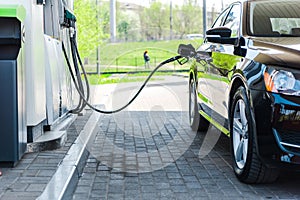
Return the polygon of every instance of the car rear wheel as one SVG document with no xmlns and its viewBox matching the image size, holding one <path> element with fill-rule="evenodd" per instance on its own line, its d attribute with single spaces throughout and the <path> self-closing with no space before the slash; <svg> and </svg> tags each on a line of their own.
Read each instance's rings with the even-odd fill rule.
<svg viewBox="0 0 300 200">
<path fill-rule="evenodd" d="M 196 85 L 194 81 L 192 80 L 190 81 L 189 90 L 189 117 L 190 125 L 193 131 L 205 131 L 208 129 L 209 125 L 208 121 L 202 116 L 199 113 L 199 111 L 197 99 L 197 94 Z"/>
<path fill-rule="evenodd" d="M 247 183 L 265 183 L 272 182 L 276 180 L 279 174 L 279 169 L 268 168 L 261 162 L 257 155 L 257 148 L 255 140 L 255 125 L 253 115 L 250 109 L 249 101 L 247 97 L 245 87 L 239 87 L 234 96 L 233 101 L 230 118 L 231 124 L 230 123 L 231 137 L 231 150 L 233 161 L 233 166 L 234 172 L 237 178 L 241 181 Z"/>
</svg>

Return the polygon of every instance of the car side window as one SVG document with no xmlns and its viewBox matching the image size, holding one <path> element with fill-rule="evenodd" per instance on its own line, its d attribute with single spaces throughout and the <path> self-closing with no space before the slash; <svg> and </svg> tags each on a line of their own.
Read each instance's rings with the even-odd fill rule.
<svg viewBox="0 0 300 200">
<path fill-rule="evenodd" d="M 218 27 L 223 25 L 223 23 L 228 13 L 229 9 L 228 7 L 227 9 L 222 12 L 213 25 L 212 28 Z"/>
<path fill-rule="evenodd" d="M 240 4 L 236 4 L 232 6 L 232 8 L 229 13 L 223 25 L 224 26 L 231 29 L 232 30 L 231 37 L 238 37 L 239 33 L 240 19 L 241 9 Z"/>
</svg>

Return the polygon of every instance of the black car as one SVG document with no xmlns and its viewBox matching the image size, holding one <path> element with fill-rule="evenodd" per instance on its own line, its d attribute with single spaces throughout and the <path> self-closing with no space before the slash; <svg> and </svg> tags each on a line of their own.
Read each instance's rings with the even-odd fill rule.
<svg viewBox="0 0 300 200">
<path fill-rule="evenodd" d="M 189 78 L 190 93 L 189 97 L 190 123 L 193 130 L 205 131 L 211 123 L 230 137 L 234 172 L 239 180 L 246 183 L 259 183 L 272 182 L 276 180 L 282 167 L 289 167 L 300 170 L 300 26 L 300 0 L 250 0 L 233 3 L 219 15 L 211 28 L 206 33 L 203 44 L 197 50 L 190 48 L 189 54 L 191 67 Z"/>
</svg>

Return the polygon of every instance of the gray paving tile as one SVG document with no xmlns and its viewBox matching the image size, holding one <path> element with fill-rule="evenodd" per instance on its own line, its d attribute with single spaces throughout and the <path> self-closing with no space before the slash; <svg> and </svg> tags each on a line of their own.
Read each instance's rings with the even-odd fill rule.
<svg viewBox="0 0 300 200">
<path fill-rule="evenodd" d="M 28 188 L 29 184 L 26 184 L 17 182 L 15 183 L 8 188 L 7 189 L 7 190 L 16 191 L 21 192 L 19 191 L 24 191 Z"/>
<path fill-rule="evenodd" d="M 26 191 L 31 192 L 42 192 L 46 186 L 46 184 L 31 184 L 27 187 Z"/>
<path fill-rule="evenodd" d="M 222 138 L 208 155 L 203 158 L 199 159 L 198 154 L 202 144 L 203 139 L 205 135 L 200 133 L 195 136 L 193 142 L 185 152 L 181 152 L 185 144 L 181 139 L 176 139 L 177 146 L 171 146 L 160 151 L 154 152 L 158 149 L 161 149 L 171 142 L 177 135 L 186 140 L 192 136 L 184 134 L 191 129 L 188 124 L 180 122 L 178 112 L 167 112 L 161 113 L 168 119 L 165 123 L 161 130 L 150 137 L 144 137 L 143 134 L 151 134 L 148 116 L 148 112 L 140 112 L 130 112 L 131 119 L 124 119 L 124 122 L 118 124 L 113 116 L 104 116 L 101 120 L 101 126 L 95 140 L 93 149 L 101 154 L 97 157 L 92 156 L 96 154 L 90 154 L 86 167 L 85 172 L 79 182 L 73 199 L 78 199 L 79 191 L 87 191 L 88 188 L 92 189 L 87 198 L 85 195 L 83 199 L 177 199 L 256 199 L 254 200 L 267 198 L 278 199 L 297 199 L 297 191 L 287 192 L 287 186 L 284 190 L 279 184 L 273 187 L 269 185 L 253 186 L 242 184 L 236 179 L 229 164 L 231 160 L 226 137 Z M 125 170 L 135 170 L 139 168 L 148 169 L 150 164 L 150 170 L 146 172 L 132 173 Z M 106 144 L 107 140 L 112 144 Z M 172 159 L 177 156 L 177 160 Z M 161 165 L 166 161 L 166 165 Z"/>
<path fill-rule="evenodd" d="M 67 130 L 68 136 L 67 141 L 65 146 L 57 150 L 51 151 L 47 151 L 36 153 L 25 153 L 23 157 L 16 167 L 11 169 L 6 170 L 2 171 L 5 172 L 1 178 L 0 176 L 0 187 L 5 189 L 0 191 L 0 199 L 36 199 L 42 192 L 56 170 L 58 165 L 62 160 L 71 146 L 67 144 L 71 144 L 73 143 L 85 124 L 91 113 L 89 110 L 86 115 L 78 118 Z"/>
</svg>

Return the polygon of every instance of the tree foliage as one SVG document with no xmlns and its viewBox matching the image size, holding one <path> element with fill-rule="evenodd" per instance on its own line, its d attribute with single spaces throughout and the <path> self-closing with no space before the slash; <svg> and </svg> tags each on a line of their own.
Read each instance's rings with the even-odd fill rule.
<svg viewBox="0 0 300 200">
<path fill-rule="evenodd" d="M 180 39 L 181 38 L 186 34 L 197 33 L 202 33 L 203 28 L 202 25 L 202 8 L 201 8 L 197 6 L 191 1 L 189 1 L 189 3 L 182 6 L 183 7 L 179 7 L 177 6 L 174 10 L 174 24 L 173 26 Z"/>
<path fill-rule="evenodd" d="M 151 3 L 150 7 L 134 6 L 130 9 L 126 9 L 127 5 L 117 1 L 117 37 L 118 41 L 138 41 L 159 40 L 163 40 L 171 38 L 171 33 L 173 39 L 179 39 L 183 38 L 185 34 L 198 33 L 202 33 L 202 8 L 198 5 L 196 0 L 187 0 L 185 4 L 181 6 L 173 6 L 171 12 L 169 4 L 162 3 L 158 1 Z M 78 39 L 79 49 L 85 58 L 91 54 L 95 53 L 95 49 L 109 38 L 110 32 L 110 20 L 109 1 L 93 0 L 76 0 L 74 3 L 74 12 L 77 18 Z M 97 7 L 96 2 L 100 2 Z M 172 15 L 172 20 L 169 19 Z"/>
<path fill-rule="evenodd" d="M 118 31 L 122 38 L 122 35 L 125 39 L 126 42 L 128 39 L 129 32 L 130 26 L 129 22 L 128 22 L 125 20 L 124 20 L 119 23 L 117 29 L 118 27 Z"/>
<path fill-rule="evenodd" d="M 74 12 L 77 19 L 76 25 L 77 31 L 78 48 L 83 57 L 87 57 L 93 53 L 107 35 L 104 34 L 103 28 L 105 24 L 106 23 L 101 23 L 98 9 L 94 2 L 87 0 L 77 0 L 75 1 L 74 2 Z"/>
<path fill-rule="evenodd" d="M 159 2 L 153 2 L 149 8 L 144 8 L 140 15 L 141 25 L 142 23 L 141 30 L 146 40 L 158 40 L 171 38 L 171 34 L 173 35 L 172 38 L 182 38 L 186 34 L 194 33 L 198 33 L 202 32 L 202 9 L 197 4 L 195 0 L 190 0 L 182 6 L 173 6 L 171 11 L 169 4 L 163 4 Z"/>
<path fill-rule="evenodd" d="M 161 3 L 162 2 L 153 2 L 149 8 L 145 8 L 140 17 L 141 23 L 141 27 L 142 31 L 146 37 L 147 40 L 157 40 L 164 39 L 165 33 L 166 35 L 167 30 L 169 30 L 169 13 L 168 9 L 166 5 Z"/>
</svg>

